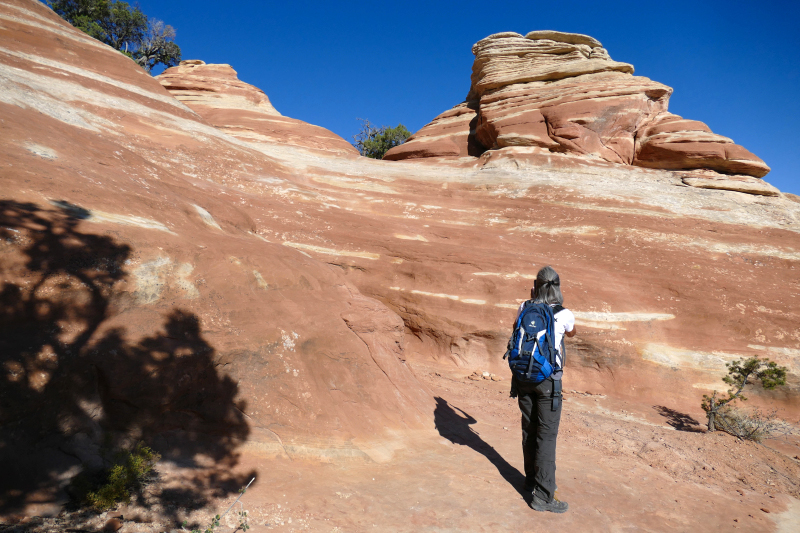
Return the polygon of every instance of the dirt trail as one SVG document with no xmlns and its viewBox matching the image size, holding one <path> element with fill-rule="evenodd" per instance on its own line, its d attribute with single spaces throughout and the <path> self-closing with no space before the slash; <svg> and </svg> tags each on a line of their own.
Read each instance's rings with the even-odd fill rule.
<svg viewBox="0 0 800 533">
<path fill-rule="evenodd" d="M 781 442 L 782 453 L 768 446 L 740 442 L 726 434 L 707 435 L 698 430 L 691 415 L 649 406 L 633 405 L 591 392 L 567 392 L 559 442 L 558 473 L 559 497 L 571 503 L 569 512 L 561 516 L 529 510 L 524 495 L 518 491 L 523 482 L 518 411 L 514 400 L 507 396 L 508 381 L 471 380 L 455 370 L 415 364 L 415 372 L 437 396 L 436 432 L 416 437 L 388 462 L 353 461 L 344 463 L 325 463 L 267 457 L 251 452 L 244 454 L 236 472 L 257 472 L 257 481 L 242 500 L 249 512 L 251 531 L 377 531 L 422 532 L 467 531 L 484 532 L 540 530 L 553 526 L 595 531 L 713 531 L 741 529 L 745 531 L 795 531 L 800 517 L 800 461 L 792 458 L 800 453 L 798 442 Z M 168 513 L 195 524 L 204 524 L 210 515 L 228 507 L 234 495 L 188 514 L 179 505 L 164 509 L 123 508 L 125 533 L 166 531 L 177 527 L 176 522 L 163 519 Z M 174 484 L 185 471 L 165 465 L 162 469 L 162 484 Z M 66 523 L 50 520 L 30 530 L 58 532 Z M 107 519 L 105 515 L 81 523 L 79 527 L 101 527 Z M 232 531 L 236 520 L 232 512 L 217 531 Z"/>
</svg>

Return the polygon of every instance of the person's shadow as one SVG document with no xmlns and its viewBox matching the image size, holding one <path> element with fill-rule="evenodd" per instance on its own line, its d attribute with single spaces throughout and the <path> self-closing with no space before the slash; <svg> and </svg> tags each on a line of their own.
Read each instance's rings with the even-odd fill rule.
<svg viewBox="0 0 800 533">
<path fill-rule="evenodd" d="M 476 423 L 475 419 L 459 408 L 451 406 L 442 398 L 436 397 L 436 407 L 434 412 L 435 426 L 441 436 L 456 444 L 466 446 L 483 455 L 493 464 L 504 479 L 530 504 L 531 494 L 523 490 L 525 479 L 524 475 L 509 463 L 490 445 L 483 440 L 470 426 Z"/>
</svg>

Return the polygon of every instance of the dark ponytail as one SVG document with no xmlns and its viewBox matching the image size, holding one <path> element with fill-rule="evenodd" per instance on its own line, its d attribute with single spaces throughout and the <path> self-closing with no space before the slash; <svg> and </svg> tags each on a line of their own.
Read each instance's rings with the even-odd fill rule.
<svg viewBox="0 0 800 533">
<path fill-rule="evenodd" d="M 563 298 L 560 287 L 560 278 L 554 269 L 550 266 L 546 266 L 538 272 L 534 287 L 534 303 L 546 303 L 552 305 L 563 305 Z"/>
</svg>

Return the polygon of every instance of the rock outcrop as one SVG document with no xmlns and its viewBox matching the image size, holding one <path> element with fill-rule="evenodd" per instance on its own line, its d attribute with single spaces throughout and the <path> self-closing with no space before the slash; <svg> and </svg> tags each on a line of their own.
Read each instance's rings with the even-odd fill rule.
<svg viewBox="0 0 800 533">
<path fill-rule="evenodd" d="M 179 65 L 166 70 L 156 78 L 173 96 L 215 126 L 235 137 L 245 141 L 263 145 L 291 145 L 316 151 L 333 152 L 338 154 L 358 156 L 357 150 L 343 138 L 324 128 L 281 115 L 272 105 L 264 91 L 239 80 L 236 71 L 228 64 L 207 64 L 200 60 L 184 60 Z"/>
<path fill-rule="evenodd" d="M 374 441 L 386 450 L 383 434 L 427 428 L 434 402 L 405 364 L 403 321 L 384 305 L 361 294 L 340 270 L 291 245 L 264 232 L 260 220 L 299 218 L 289 179 L 295 171 L 190 110 L 128 58 L 75 29 L 37 0 L 13 0 L 0 4 L 0 68 L 2 132 L 0 147 L 0 399 L 0 507 L 7 510 L 39 488 L 64 486 L 59 477 L 83 464 L 100 464 L 100 447 L 144 439 L 167 457 L 190 464 L 202 455 L 224 470 L 234 465 L 243 445 L 279 456 L 370 460 Z M 237 81 L 230 67 L 194 66 L 210 73 L 181 86 L 190 106 L 236 120 L 281 120 L 262 93 Z M 252 210 L 246 205 L 266 191 L 271 200 Z M 329 133 L 325 153 L 334 153 L 335 136 Z M 296 155 L 293 133 L 282 144 Z M 307 136 L 324 129 L 306 125 Z"/>
<path fill-rule="evenodd" d="M 684 119 L 676 115 L 664 112 L 638 130 L 636 138 L 636 153 L 634 162 L 637 166 L 675 170 L 694 169 L 710 169 L 722 174 L 754 176 L 760 178 L 766 175 L 770 169 L 762 160 L 741 146 L 733 143 L 731 139 L 715 134 L 702 122 Z"/>
<path fill-rule="evenodd" d="M 404 144 L 387 152 L 386 160 L 479 156 L 486 151 L 499 152 L 475 161 L 479 164 L 504 158 L 544 166 L 552 164 L 551 154 L 565 154 L 618 164 L 673 170 L 706 169 L 728 175 L 764 177 L 770 168 L 759 158 L 727 138 L 714 134 L 704 123 L 683 119 L 667 111 L 671 88 L 643 77 L 633 76 L 633 65 L 613 61 L 598 41 L 588 36 L 550 31 L 535 31 L 524 36 L 511 32 L 490 35 L 473 46 L 474 60 L 470 91 L 466 101 L 437 117 Z M 770 186 L 740 187 L 736 190 L 761 194 Z M 574 164 L 574 158 L 562 159 L 567 165 Z M 504 151 L 508 147 L 525 148 Z"/>
<path fill-rule="evenodd" d="M 477 117 L 478 100 L 473 98 L 439 115 L 422 130 L 413 135 L 404 143 L 393 148 L 385 155 L 384 159 L 389 160 L 418 159 L 434 157 L 452 157 L 456 158 L 467 157 L 470 162 L 476 157 L 481 155 L 485 149 L 476 141 L 475 132 Z"/>
<path fill-rule="evenodd" d="M 401 164 L 351 156 L 344 150 L 307 148 L 290 129 L 265 133 L 257 125 L 279 120 L 258 90 L 239 84 L 228 67 L 182 66 L 176 72 L 210 72 L 182 86 L 172 72 L 155 81 L 126 57 L 73 29 L 37 0 L 7 0 L 0 4 L 0 192 L 0 425 L 0 507 L 51 500 L 81 463 L 98 463 L 101 445 L 144 440 L 177 464 L 230 471 L 241 453 L 332 461 L 388 461 L 399 448 L 412 455 L 412 438 L 435 438 L 435 401 L 414 373 L 431 366 L 456 379 L 480 371 L 509 376 L 502 355 L 516 308 L 527 296 L 538 267 L 549 263 L 560 273 L 567 306 L 576 312 L 580 334 L 567 342 L 566 387 L 644 406 L 662 405 L 701 420 L 700 398 L 714 389 L 724 390 L 725 363 L 752 355 L 767 356 L 790 369 L 787 388 L 750 394 L 751 405 L 780 407 L 793 420 L 800 414 L 800 314 L 795 287 L 800 284 L 800 203 L 752 176 L 726 175 L 710 169 L 668 170 L 625 164 L 652 149 L 637 144 L 639 132 L 666 114 L 667 87 L 629 74 L 598 51 L 596 43 L 580 36 L 562 36 L 572 58 L 600 71 L 473 91 L 467 103 L 439 120 L 437 137 L 445 148 L 426 149 L 421 134 L 404 146 L 427 156 L 446 149 L 451 159 L 425 157 Z M 579 93 L 590 86 L 618 108 L 613 114 Z M 674 132 L 661 128 L 647 138 L 662 150 Z M 733 191 L 756 186 L 772 196 L 752 196 Z M 481 140 L 499 144 L 475 158 Z M 745 159 L 724 145 L 726 161 Z M 211 87 L 203 97 L 178 92 Z M 546 107 L 530 101 L 535 93 L 547 98 Z M 681 128 L 708 134 L 695 122 Z M 184 104 L 158 82 L 175 87 Z M 510 120 L 517 109 L 524 122 Z"/>
<path fill-rule="evenodd" d="M 620 72 L 632 74 L 634 69 L 632 65 L 611 60 L 608 54 L 598 41 L 583 35 L 547 31 L 542 32 L 531 32 L 524 37 L 518 33 L 510 32 L 499 33 L 486 37 L 473 46 L 472 51 L 476 58 L 473 64 L 471 83 L 472 90 L 480 96 L 491 90 L 514 84 L 541 81 L 551 81 L 588 74 L 603 72 Z"/>
</svg>

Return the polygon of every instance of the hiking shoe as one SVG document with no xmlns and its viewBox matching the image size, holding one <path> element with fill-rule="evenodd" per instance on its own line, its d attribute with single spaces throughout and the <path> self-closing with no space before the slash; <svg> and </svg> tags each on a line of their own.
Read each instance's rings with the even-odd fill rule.
<svg viewBox="0 0 800 533">
<path fill-rule="evenodd" d="M 543 512 L 547 511 L 557 513 L 563 513 L 567 511 L 569 506 L 566 502 L 563 502 L 555 498 L 550 502 L 548 502 L 538 496 L 534 492 L 530 507 L 534 510 Z"/>
</svg>

